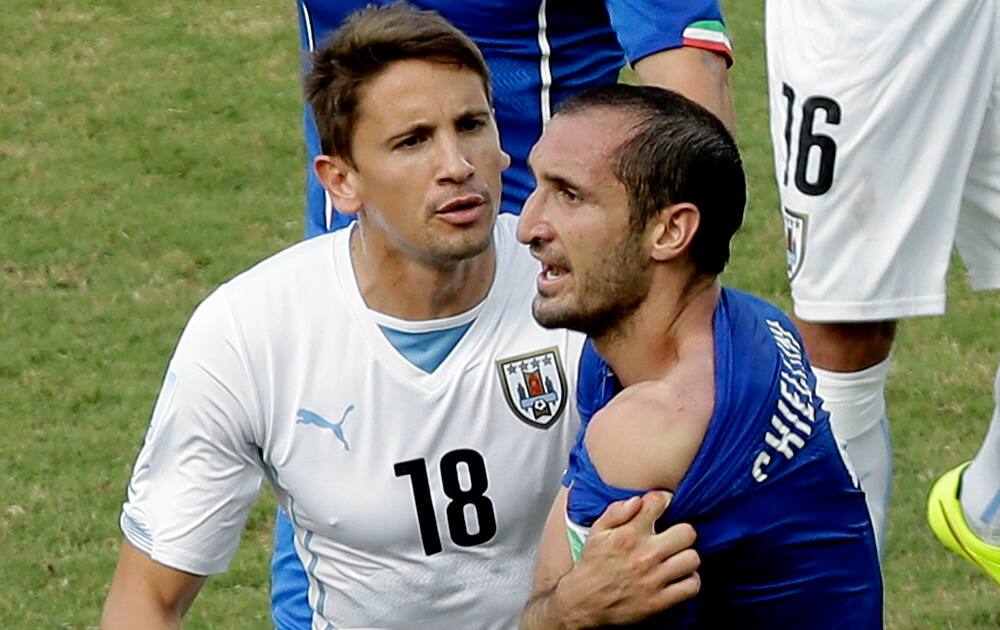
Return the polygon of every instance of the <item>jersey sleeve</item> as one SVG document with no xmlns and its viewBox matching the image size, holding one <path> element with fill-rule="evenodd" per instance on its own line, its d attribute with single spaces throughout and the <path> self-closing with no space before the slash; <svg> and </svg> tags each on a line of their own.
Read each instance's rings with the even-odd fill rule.
<svg viewBox="0 0 1000 630">
<path fill-rule="evenodd" d="M 610 397 L 605 394 L 607 366 L 597 353 L 591 340 L 587 339 L 583 345 L 578 364 L 576 395 L 576 404 L 580 419 L 580 425 L 572 448 L 569 455 L 568 465 L 563 475 L 561 482 L 564 487 L 569 487 L 580 461 L 580 451 L 584 448 L 583 443 L 586 427 L 594 413 L 604 405 Z"/>
<path fill-rule="evenodd" d="M 605 483 L 591 461 L 582 437 L 574 448 L 572 474 L 567 473 L 569 487 L 565 520 L 570 551 L 574 562 L 580 558 L 592 525 L 603 513 L 611 503 L 644 494 L 646 490 L 616 487 Z"/>
<path fill-rule="evenodd" d="M 731 65 L 733 58 L 732 46 L 725 28 L 722 12 L 717 0 L 605 0 L 611 23 L 629 62 L 633 64 L 645 57 L 661 51 L 688 46 L 716 51 L 727 58 L 727 63 Z"/>
<path fill-rule="evenodd" d="M 205 575 L 224 571 L 235 552 L 248 512 L 262 485 L 262 468 L 258 449 L 260 430 L 255 425 L 257 400 L 231 312 L 224 296 L 225 286 L 209 297 L 196 309 L 178 343 L 156 403 L 144 444 L 135 462 L 120 521 L 126 539 L 159 563 L 194 574 Z"/>
</svg>

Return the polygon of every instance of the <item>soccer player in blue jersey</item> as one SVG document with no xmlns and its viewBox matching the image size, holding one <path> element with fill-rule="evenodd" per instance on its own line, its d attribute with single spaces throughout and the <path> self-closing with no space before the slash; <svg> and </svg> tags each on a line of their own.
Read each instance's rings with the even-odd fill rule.
<svg viewBox="0 0 1000 630">
<path fill-rule="evenodd" d="M 656 488 L 675 493 L 659 524 L 663 528 L 682 519 L 696 526 L 702 589 L 697 597 L 654 618 L 656 627 L 738 627 L 881 628 L 882 586 L 874 536 L 863 496 L 830 431 L 798 333 L 781 310 L 753 296 L 721 286 L 718 279 L 729 257 L 729 241 L 743 220 L 745 176 L 736 146 L 722 123 L 703 108 L 675 93 L 655 88 L 620 85 L 599 88 L 567 100 L 532 151 L 529 163 L 538 182 L 519 219 L 518 237 L 542 264 L 532 313 L 541 325 L 586 331 L 591 341 L 581 368 L 581 381 L 600 369 L 596 396 L 579 400 L 585 428 L 574 447 L 562 489 L 550 513 L 539 552 L 534 595 L 523 616 L 525 628 L 549 627 L 548 609 L 576 579 L 567 573 L 583 553 L 591 525 L 608 504 Z"/>
<path fill-rule="evenodd" d="M 615 82 L 624 63 L 628 60 L 644 83 L 675 89 L 701 103 L 732 125 L 733 116 L 726 66 L 732 62 L 732 50 L 717 0 L 586 0 L 575 2 L 549 2 L 542 0 L 411 0 L 409 4 L 419 9 L 434 10 L 472 38 L 480 48 L 492 73 L 496 112 L 503 148 L 512 158 L 512 165 L 503 176 L 504 195 L 501 212 L 518 213 L 533 184 L 526 167 L 527 153 L 538 138 L 553 107 L 574 92 L 584 88 Z M 391 4 L 390 0 L 298 0 L 302 50 L 312 51 L 353 12 L 365 6 Z M 307 176 L 306 237 L 344 226 L 351 218 L 336 211 L 310 168 L 314 157 L 321 153 L 319 139 L 311 113 L 306 106 L 304 117 L 308 161 Z"/>
</svg>

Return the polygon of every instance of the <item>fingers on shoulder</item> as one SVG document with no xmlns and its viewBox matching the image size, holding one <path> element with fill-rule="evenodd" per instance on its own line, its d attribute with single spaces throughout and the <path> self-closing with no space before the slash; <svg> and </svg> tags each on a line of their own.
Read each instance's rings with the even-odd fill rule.
<svg viewBox="0 0 1000 630">
<path fill-rule="evenodd" d="M 687 575 L 681 579 L 669 583 L 660 591 L 654 599 L 654 604 L 660 610 L 668 608 L 695 597 L 700 591 L 701 583 L 700 575 L 696 572 Z"/>
<path fill-rule="evenodd" d="M 691 524 L 687 523 L 676 523 L 656 535 L 665 547 L 671 547 L 677 550 L 692 546 L 697 541 L 697 532 Z"/>
</svg>

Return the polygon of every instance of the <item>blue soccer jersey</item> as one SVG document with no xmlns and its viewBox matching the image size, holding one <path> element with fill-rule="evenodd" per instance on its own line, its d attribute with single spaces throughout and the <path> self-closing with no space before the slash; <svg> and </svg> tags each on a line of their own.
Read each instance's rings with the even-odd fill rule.
<svg viewBox="0 0 1000 630">
<path fill-rule="evenodd" d="M 701 592 L 696 598 L 650 620 L 654 627 L 827 628 L 881 628 L 882 584 L 874 537 L 862 492 L 844 462 L 830 430 L 798 333 L 784 314 L 761 299 L 725 288 L 713 317 L 715 357 L 715 397 L 713 414 L 701 447 L 658 525 L 660 530 L 679 522 L 692 523 L 698 535 L 695 546 L 701 557 Z M 584 427 L 573 450 L 564 482 L 569 488 L 567 519 L 572 547 L 611 502 L 644 493 L 642 489 L 618 488 L 604 483 L 591 462 L 583 439 Z M 582 361 L 579 406 L 584 424 L 621 389 L 616 379 L 588 342 Z M 585 387 L 584 374 L 598 374 L 601 381 Z"/>
<path fill-rule="evenodd" d="M 569 95 L 582 89 L 615 82 L 626 58 L 631 64 L 653 53 L 685 45 L 715 50 L 728 57 L 732 55 L 717 0 L 586 0 L 552 3 L 541 0 L 411 0 L 411 6 L 436 11 L 472 38 L 481 49 L 492 74 L 496 113 L 503 149 L 512 156 L 512 166 L 504 173 L 502 211 L 517 214 L 534 185 L 526 164 L 528 152 L 539 136 L 555 105 Z M 303 51 L 311 51 L 351 13 L 369 4 L 389 4 L 389 0 L 298 0 Z M 326 195 L 311 169 L 312 160 L 320 151 L 320 144 L 311 113 L 306 106 L 304 123 L 308 154 L 306 220 L 306 237 L 341 227 L 352 220 L 328 207 Z"/>
</svg>

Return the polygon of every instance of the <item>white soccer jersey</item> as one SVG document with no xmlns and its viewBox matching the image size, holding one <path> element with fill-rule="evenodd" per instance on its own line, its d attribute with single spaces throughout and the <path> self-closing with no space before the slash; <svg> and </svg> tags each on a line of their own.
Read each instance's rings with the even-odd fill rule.
<svg viewBox="0 0 1000 630">
<path fill-rule="evenodd" d="M 200 305 L 188 323 L 172 359 L 144 446 L 137 459 L 121 521 L 127 539 L 159 562 L 197 575 L 224 571 L 234 552 L 250 506 L 267 476 L 296 527 L 296 548 L 309 576 L 314 628 L 502 628 L 513 627 L 529 592 L 536 544 L 579 423 L 574 396 L 582 335 L 539 327 L 529 315 L 537 264 L 514 238 L 515 218 L 502 216 L 495 230 L 498 274 L 471 327 L 434 373 L 424 373 L 397 352 L 378 327 L 357 286 L 349 254 L 349 229 L 293 246 L 222 286 Z"/>
</svg>

